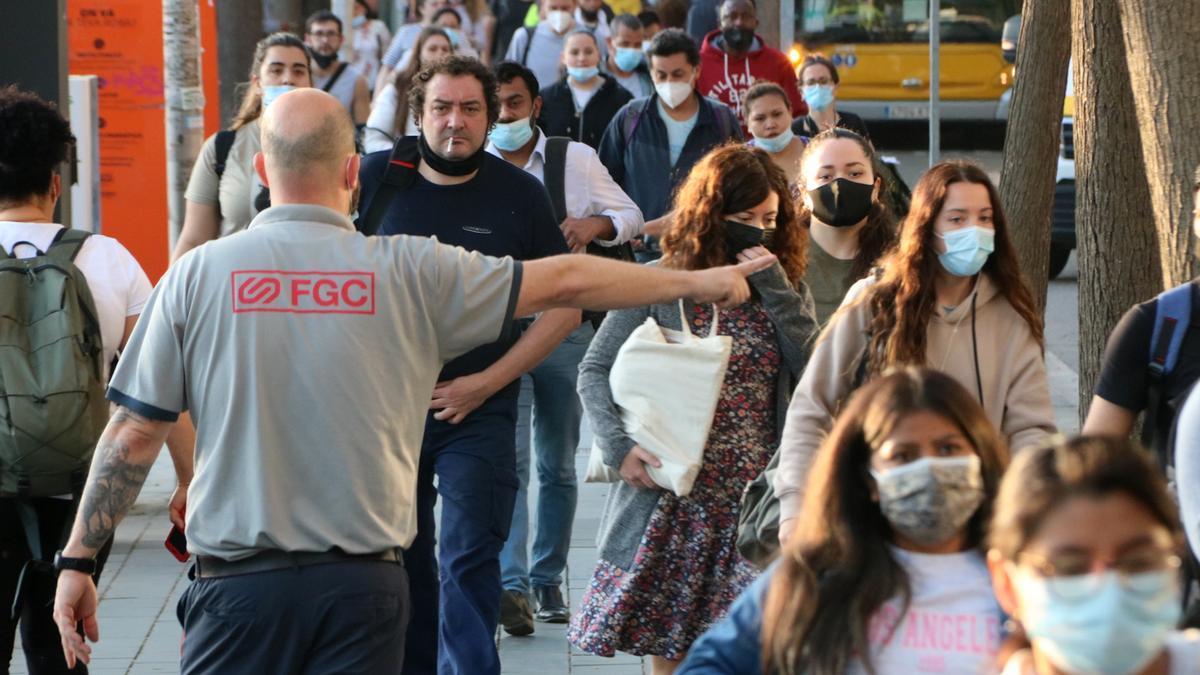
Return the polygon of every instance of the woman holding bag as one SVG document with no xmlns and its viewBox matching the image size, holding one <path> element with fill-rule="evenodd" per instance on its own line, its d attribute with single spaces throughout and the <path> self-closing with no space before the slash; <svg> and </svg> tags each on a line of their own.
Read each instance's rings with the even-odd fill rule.
<svg viewBox="0 0 1200 675">
<path fill-rule="evenodd" d="M 716 149 L 698 163 L 676 196 L 676 223 L 663 239 L 662 265 L 684 269 L 704 269 L 774 253 L 779 263 L 748 278 L 755 292 L 749 303 L 720 312 L 715 334 L 732 338 L 732 348 L 704 452 L 703 464 L 687 497 L 661 489 L 648 474 L 647 465 L 661 464 L 651 453 L 637 445 L 623 427 L 610 382 L 611 368 L 624 341 L 650 318 L 665 330 L 685 329 L 699 336 L 711 333 L 714 308 L 687 304 L 683 318 L 676 303 L 609 313 L 580 366 L 579 391 L 606 465 L 619 470 L 622 480 L 610 493 L 601 524 L 598 565 L 567 639 L 582 650 L 607 657 L 618 651 L 653 656 L 653 673 L 671 673 L 695 639 L 724 614 L 733 599 L 752 581 L 757 571 L 735 548 L 739 501 L 746 485 L 765 468 L 777 446 L 791 387 L 807 362 L 809 341 L 817 329 L 810 296 L 803 280 L 807 240 L 797 223 L 786 176 L 763 150 L 734 144 Z"/>
</svg>

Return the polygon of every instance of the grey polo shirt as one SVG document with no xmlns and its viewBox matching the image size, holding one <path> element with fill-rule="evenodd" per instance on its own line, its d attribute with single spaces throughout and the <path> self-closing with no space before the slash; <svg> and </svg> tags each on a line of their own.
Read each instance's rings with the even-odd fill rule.
<svg viewBox="0 0 1200 675">
<path fill-rule="evenodd" d="M 283 205 L 261 212 L 245 231 L 203 245 L 174 263 L 155 289 L 112 377 L 109 399 L 151 419 L 170 421 L 189 409 L 197 428 L 196 473 L 188 495 L 187 535 L 191 552 L 233 560 L 264 550 L 321 551 L 336 547 L 355 554 L 409 545 L 416 533 L 415 498 L 419 452 L 431 393 L 443 364 L 475 347 L 495 341 L 510 327 L 521 280 L 521 265 L 510 258 L 492 258 L 422 237 L 363 237 L 343 214 L 318 206 Z"/>
</svg>

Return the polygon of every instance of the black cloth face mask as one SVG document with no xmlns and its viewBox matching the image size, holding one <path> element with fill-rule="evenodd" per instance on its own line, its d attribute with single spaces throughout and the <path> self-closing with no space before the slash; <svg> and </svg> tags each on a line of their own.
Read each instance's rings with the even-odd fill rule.
<svg viewBox="0 0 1200 675">
<path fill-rule="evenodd" d="M 812 204 L 812 214 L 819 221 L 833 227 L 849 227 L 857 224 L 867 217 L 873 205 L 872 197 L 874 190 L 874 184 L 863 184 L 843 178 L 839 178 L 813 190 L 808 191 Z"/>
<path fill-rule="evenodd" d="M 314 50 L 310 50 L 313 60 L 321 70 L 325 70 L 336 61 L 338 56 L 337 52 L 327 55 L 322 54 Z"/>
<path fill-rule="evenodd" d="M 427 143 L 423 133 L 418 136 L 418 149 L 422 160 L 438 173 L 449 176 L 465 176 L 477 171 L 485 153 L 485 149 L 482 145 L 475 153 L 468 157 L 456 160 L 447 159 L 437 154 Z"/>
<path fill-rule="evenodd" d="M 774 238 L 774 228 L 767 230 L 732 220 L 726 220 L 724 224 L 727 249 L 730 259 L 736 261 L 737 256 L 741 251 L 759 246 L 768 246 Z"/>
<path fill-rule="evenodd" d="M 753 31 L 743 28 L 731 27 L 722 30 L 722 34 L 727 44 L 733 51 L 740 52 L 746 51 L 751 47 L 754 37 Z"/>
</svg>

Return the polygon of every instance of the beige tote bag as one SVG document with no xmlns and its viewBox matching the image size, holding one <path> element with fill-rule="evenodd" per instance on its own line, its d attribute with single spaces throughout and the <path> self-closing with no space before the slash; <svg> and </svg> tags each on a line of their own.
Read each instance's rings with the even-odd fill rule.
<svg viewBox="0 0 1200 675">
<path fill-rule="evenodd" d="M 648 473 L 657 484 L 681 497 L 688 495 L 703 463 L 703 454 L 723 384 L 732 346 L 732 337 L 716 335 L 720 314 L 715 306 L 709 337 L 697 338 L 688 327 L 682 299 L 679 304 L 682 328 L 680 332 L 662 328 L 652 317 L 632 332 L 620 349 L 610 371 L 610 383 L 614 401 L 620 411 L 625 433 L 662 462 L 662 467 L 647 466 Z M 614 482 L 620 479 L 618 472 L 604 464 L 598 447 L 593 443 L 585 480 L 589 482 Z"/>
</svg>

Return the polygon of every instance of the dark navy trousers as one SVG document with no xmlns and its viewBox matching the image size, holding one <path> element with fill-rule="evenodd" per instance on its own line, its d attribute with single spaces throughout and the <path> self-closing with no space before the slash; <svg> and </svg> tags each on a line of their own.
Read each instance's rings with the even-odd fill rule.
<svg viewBox="0 0 1200 675">
<path fill-rule="evenodd" d="M 367 675 L 399 675 L 405 652 L 405 630 L 409 617 L 408 582 L 403 566 L 394 561 L 369 560 L 315 564 L 256 573 L 198 579 L 186 589 L 176 609 L 184 634 L 181 650 L 182 675 L 320 675 L 348 673 Z"/>
<path fill-rule="evenodd" d="M 403 558 L 410 577 L 413 613 L 408 632 L 404 675 L 498 675 L 501 669 L 495 643 L 501 592 L 499 554 L 507 538 L 518 486 L 515 463 L 516 396 L 505 393 L 491 398 L 456 426 L 427 417 L 419 470 L 417 496 L 418 534 Z M 442 500 L 440 533 L 435 530 L 434 508 L 439 495 Z"/>
</svg>

